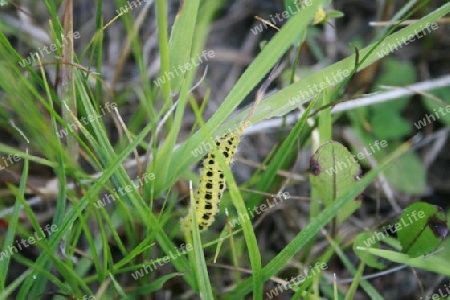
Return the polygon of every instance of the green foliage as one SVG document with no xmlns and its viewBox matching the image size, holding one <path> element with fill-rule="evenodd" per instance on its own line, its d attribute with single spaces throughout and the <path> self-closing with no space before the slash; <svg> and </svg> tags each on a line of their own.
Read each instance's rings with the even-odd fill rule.
<svg viewBox="0 0 450 300">
<path fill-rule="evenodd" d="M 84 59 L 74 57 L 72 99 L 76 99 L 78 110 L 61 117 L 60 112 L 64 104 L 47 78 L 43 67 L 18 66 L 22 58 L 11 45 L 10 33 L 18 34 L 0 20 L 0 64 L 2 71 L 0 83 L 2 105 L 0 112 L 5 119 L 12 115 L 21 121 L 20 127 L 29 138 L 31 151 L 22 151 L 0 144 L 0 153 L 18 153 L 24 162 L 19 188 L 10 184 L 9 189 L 15 201 L 3 247 L 11 246 L 16 233 L 30 234 L 19 220 L 24 216 L 29 220 L 34 231 L 39 231 L 39 222 L 27 200 L 28 192 L 29 162 L 50 168 L 57 178 L 56 208 L 52 223 L 58 224 L 58 231 L 36 245 L 40 251 L 39 257 L 33 259 L 17 254 L 0 262 L 0 299 L 6 299 L 16 290 L 18 299 L 39 298 L 50 283 L 63 294 L 78 298 L 98 292 L 105 298 L 145 295 L 160 288 L 169 280 L 175 278 L 192 290 L 194 295 L 210 299 L 219 293 L 208 274 L 206 248 L 223 243 L 221 256 L 230 247 L 236 268 L 243 266 L 250 269 L 250 275 L 242 282 L 238 275 L 225 299 L 242 299 L 253 292 L 253 299 L 262 299 L 266 282 L 284 270 L 290 261 L 297 259 L 298 254 L 311 241 L 336 217 L 342 223 L 361 203 L 354 200 L 382 171 L 390 178 L 388 168 L 410 149 L 409 143 L 392 145 L 391 154 L 380 156 L 380 163 L 359 180 L 359 165 L 350 159 L 351 155 L 346 148 L 335 142 L 326 143 L 315 154 L 319 167 L 336 167 L 339 160 L 349 161 L 349 168 L 326 178 L 321 175 L 311 180 L 315 190 L 321 194 L 326 204 L 282 250 L 266 264 L 261 263 L 266 254 L 260 249 L 252 222 L 245 222 L 240 230 L 232 231 L 206 244 L 196 228 L 192 237 L 193 250 L 170 261 L 175 271 L 155 278 L 154 274 L 145 275 L 127 290 L 117 276 L 144 268 L 156 244 L 160 247 L 159 258 L 177 250 L 181 235 L 178 226 L 172 225 L 183 213 L 176 204 L 180 196 L 172 191 L 173 183 L 181 179 L 195 177 L 189 169 L 201 158 L 187 155 L 212 136 L 223 133 L 240 123 L 249 114 L 247 109 L 230 118 L 236 108 L 291 47 L 300 45 L 320 5 L 326 6 L 327 1 L 313 1 L 311 5 L 296 13 L 267 44 L 239 79 L 210 120 L 177 148 L 182 122 L 191 101 L 189 91 L 196 71 L 196 67 L 157 88 L 147 77 L 147 67 L 130 15 L 125 14 L 118 20 L 123 23 L 130 42 L 130 55 L 136 64 L 141 86 L 127 90 L 115 98 L 120 106 L 127 102 L 129 95 L 136 94 L 139 104 L 126 131 L 123 127 L 116 144 L 100 118 L 86 125 L 81 124 L 79 117 L 97 115 L 103 100 L 110 97 L 102 87 L 101 77 L 86 71 L 93 69 L 101 73 L 103 26 L 101 2 L 96 8 L 95 27 L 97 33 L 81 57 L 91 57 L 85 69 L 78 68 Z M 374 50 L 388 50 L 387 46 L 378 41 L 359 51 L 360 65 L 355 66 L 355 54 L 296 82 L 290 81 L 281 90 L 265 98 L 250 121 L 254 124 L 278 116 L 283 116 L 308 102 L 315 94 L 303 99 L 297 99 L 299 91 L 307 91 L 309 86 L 326 83 L 319 93 L 323 101 L 310 102 L 305 113 L 274 152 L 264 172 L 253 179 L 259 192 L 274 188 L 273 182 L 278 170 L 288 168 L 299 140 L 307 144 L 308 135 L 307 120 L 314 104 L 328 105 L 337 99 L 336 95 L 330 96 L 332 85 L 323 79 L 342 71 L 361 70 L 379 59 Z M 188 62 L 203 49 L 210 21 L 217 12 L 222 1 L 185 1 L 169 34 L 166 1 L 156 0 L 156 9 L 161 75 L 177 65 Z M 135 185 L 124 164 L 140 146 L 147 151 L 150 164 L 145 171 L 156 173 L 156 179 L 121 196 L 115 188 Z M 361 279 L 362 266 L 357 272 L 340 247 L 338 237 L 332 237 L 327 253 L 316 261 L 326 263 L 336 251 L 348 270 L 357 277 L 353 292 L 359 284 L 372 297 L 379 299 L 378 293 L 370 283 Z M 412 256 L 432 249 L 420 246 L 426 242 L 435 248 L 437 242 L 429 234 L 434 230 L 442 234 L 443 229 L 430 222 L 418 235 L 418 242 L 402 237 L 405 251 Z M 446 4 L 417 22 L 386 37 L 386 45 L 411 34 L 426 23 L 434 21 L 450 12 L 450 4 Z M 237 215 L 247 213 L 247 207 L 229 168 L 222 162 L 230 196 Z M 319 113 L 319 139 L 321 143 L 331 140 L 332 124 L 330 108 Z M 76 142 L 85 160 L 82 165 L 67 144 L 58 137 L 59 130 L 69 128 L 74 122 L 80 130 L 67 132 L 71 140 Z M 57 38 L 64 29 L 59 21 L 59 8 L 54 1 L 45 1 L 51 21 L 52 35 Z M 6 279 L 12 258 L 29 269 L 7 286 Z M 318 294 L 320 279 L 319 275 L 298 288 L 296 296 L 311 286 L 305 294 Z M 389 138 L 400 138 L 408 134 L 404 125 L 391 114 L 389 123 L 396 133 Z M 175 101 L 179 101 L 171 117 L 165 124 L 167 136 L 156 136 L 156 129 Z M 115 206 L 97 208 L 95 204 L 105 190 L 115 196 Z M 84 254 L 75 265 L 70 258 L 81 244 Z M 376 134 L 382 133 L 382 118 L 379 112 L 371 121 L 377 123 Z M 415 162 L 408 161 L 397 169 L 417 172 L 418 167 L 407 169 Z M 441 211 L 428 211 L 442 223 Z M 74 181 L 77 190 L 68 189 L 68 177 Z M 336 12 L 329 12 L 324 19 L 341 16 Z M 202 125 L 201 114 L 198 109 L 195 122 Z M 260 197 L 253 196 L 248 203 L 257 204 Z M 66 248 L 65 256 L 59 255 L 62 244 Z M 163 210 L 153 204 L 157 201 L 162 204 Z M 386 78 L 386 84 L 392 85 L 392 78 Z M 366 263 L 376 265 L 368 256 Z M 398 114 L 403 105 L 393 110 Z M 3 119 L 2 126 L 10 126 Z M 79 243 L 82 236 L 87 243 Z M 288 6 L 295 2 L 286 0 Z"/>
<path fill-rule="evenodd" d="M 364 263 L 373 268 L 382 269 L 386 267 L 384 263 L 379 262 L 376 256 L 372 255 L 366 251 L 358 248 L 363 247 L 367 247 L 366 243 L 368 242 L 366 241 L 372 240 L 374 234 L 371 232 L 364 232 L 362 233 L 357 235 L 354 240 L 353 243 L 353 249 L 355 253 Z M 376 240 L 376 242 L 370 245 L 372 246 L 369 247 L 378 248 L 380 244 L 380 241 Z"/>
<path fill-rule="evenodd" d="M 423 202 L 419 202 L 411 205 L 404 210 L 400 219 L 396 226 L 398 232 L 398 238 L 402 246 L 404 252 L 413 258 L 430 253 L 436 249 L 441 244 L 443 239 L 446 237 L 448 230 L 447 222 L 445 212 L 439 207 Z"/>
<path fill-rule="evenodd" d="M 276 176 L 277 170 L 282 169 L 286 164 L 286 160 L 290 159 L 287 154 L 294 146 L 298 139 L 298 137 L 303 129 L 307 120 L 307 118 L 314 105 L 316 102 L 314 99 L 308 106 L 304 114 L 295 125 L 278 149 L 273 158 L 271 162 L 263 174 L 262 173 L 258 182 L 255 186 L 255 190 L 263 190 L 270 186 L 273 180 Z M 253 195 L 247 202 L 247 207 L 253 207 L 258 204 L 261 199 L 260 195 Z"/>
<path fill-rule="evenodd" d="M 360 109 L 356 112 L 350 114 L 353 125 L 367 149 L 374 138 L 387 141 L 388 147 L 382 151 L 373 152 L 375 159 L 380 160 L 390 151 L 396 148 L 400 144 L 400 140 L 408 136 L 412 133 L 412 124 L 403 118 L 402 113 L 412 97 L 408 96 L 377 104 L 370 107 Z M 426 186 L 426 173 L 423 165 L 416 153 L 410 153 L 399 159 L 400 160 L 388 168 L 384 174 L 389 184 L 398 191 L 411 194 L 421 194 L 425 192 Z M 383 63 L 383 72 L 374 84 L 376 91 L 385 90 L 380 86 L 388 86 L 399 87 L 411 84 L 415 82 L 416 78 L 414 66 L 408 62 L 403 62 L 390 58 L 386 58 Z M 365 120 L 371 124 L 372 133 L 368 133 L 363 129 Z"/>
<path fill-rule="evenodd" d="M 373 124 L 373 130 L 377 137 L 384 139 L 389 139 L 398 138 L 401 136 L 408 136 L 411 131 L 411 124 L 402 118 L 399 113 L 394 110 L 386 109 L 377 109 L 374 113 L 371 119 L 371 124 Z M 395 101 L 389 103 L 395 103 Z"/>
<path fill-rule="evenodd" d="M 347 194 L 354 186 L 360 178 L 361 172 L 360 166 L 352 154 L 340 143 L 333 141 L 329 141 L 319 147 L 315 153 L 311 156 L 310 161 L 309 176 L 311 184 L 318 193 L 327 207 L 341 196 Z M 361 206 L 361 201 L 354 199 L 341 209 L 337 215 L 338 225 L 348 218 L 353 212 Z"/>
<path fill-rule="evenodd" d="M 424 166 L 419 157 L 416 153 L 412 152 L 402 157 L 396 162 L 387 168 L 384 174 L 390 186 L 401 192 L 417 195 L 423 194 L 426 189 L 426 171 Z M 385 156 L 400 145 L 400 141 L 390 141 L 375 139 L 360 128 L 356 131 L 365 149 L 369 150 L 371 156 L 378 161 L 382 160 Z M 384 148 L 380 149 L 372 147 L 377 141 L 381 142 L 383 141 L 388 145 Z M 353 124 L 357 124 L 362 125 L 356 116 L 356 114 L 352 114 Z M 360 161 L 364 166 L 370 166 L 367 162 L 367 157 Z"/>
<path fill-rule="evenodd" d="M 248 114 L 248 109 L 239 113 L 221 125 L 256 84 L 260 82 L 262 75 L 268 73 L 285 51 L 296 39 L 298 30 L 308 24 L 305 16 L 313 14 L 317 6 L 311 5 L 293 16 L 264 48 L 242 75 L 211 119 L 196 133 L 179 148 L 175 150 L 173 161 L 168 169 L 168 177 L 164 184 L 154 191 L 160 193 L 160 189 L 165 190 L 170 187 L 178 176 L 201 157 L 185 157 L 185 154 L 194 149 L 206 140 L 207 132 L 220 135 L 243 121 Z M 353 55 L 286 87 L 265 99 L 258 107 L 250 121 L 253 125 L 262 120 L 285 115 L 308 100 L 302 99 L 294 105 L 289 101 L 299 96 L 299 91 L 308 91 L 308 86 L 323 84 L 323 78 L 345 71 L 351 73 L 354 69 L 355 55 Z M 415 29 L 446 14 L 446 9 L 450 10 L 450 5 L 437 10 L 412 25 L 392 34 L 384 39 L 385 44 L 394 43 L 403 36 L 413 34 Z M 388 50 L 387 46 L 374 43 L 359 51 L 360 59 L 365 58 L 361 64 L 359 70 L 364 68 L 380 58 L 374 52 L 375 47 L 379 50 Z M 330 84 L 326 83 L 328 89 Z"/>
<path fill-rule="evenodd" d="M 426 191 L 426 172 L 422 162 L 416 153 L 408 153 L 400 159 L 395 163 L 386 169 L 385 173 L 384 173 L 390 185 L 397 190 L 407 193 L 415 195 L 420 195 Z M 395 144 L 394 146 L 388 146 L 389 150 L 395 148 Z"/>
<path fill-rule="evenodd" d="M 444 87 L 430 91 L 430 94 L 435 97 L 444 102 L 444 103 L 436 101 L 436 99 L 432 99 L 426 96 L 422 96 L 422 100 L 430 115 L 434 115 L 434 119 L 439 122 L 443 123 L 448 126 L 450 123 L 450 87 Z M 429 122 L 425 115 L 424 122 L 426 119 L 426 123 L 428 126 Z M 431 116 L 428 120 L 434 120 Z"/>
<path fill-rule="evenodd" d="M 426 257 L 420 256 L 421 257 L 412 258 L 407 254 L 389 250 L 385 250 L 373 248 L 367 248 L 367 252 L 369 253 L 391 261 L 400 264 L 404 264 L 411 267 L 417 268 L 446 276 L 450 276 L 450 263 L 447 256 L 439 255 L 431 255 Z"/>
<path fill-rule="evenodd" d="M 374 133 L 378 138 L 388 140 L 402 138 L 410 134 L 412 127 L 410 123 L 401 116 L 402 110 L 407 106 L 411 96 L 396 99 L 392 101 L 376 104 L 370 107 L 369 110 L 371 113 L 370 123 Z M 409 62 L 402 62 L 388 57 L 383 63 L 383 72 L 376 81 L 374 85 L 376 91 L 385 90 L 379 87 L 382 86 L 388 86 L 399 87 L 406 86 L 415 82 L 416 80 L 415 69 L 413 64 Z"/>
<path fill-rule="evenodd" d="M 392 245 L 397 246 L 396 242 L 385 236 L 389 231 L 397 234 L 397 240 L 402 251 L 411 258 L 416 258 L 430 253 L 436 250 L 441 244 L 448 232 L 448 228 L 446 216 L 443 210 L 439 207 L 423 202 L 417 202 L 407 207 L 402 213 L 397 222 L 375 232 L 365 232 L 358 235 L 353 242 L 353 249 L 361 260 L 368 265 L 374 268 L 382 269 L 386 266 L 376 259 L 384 250 L 377 251 L 380 245 L 380 240 L 379 236 L 383 236 L 383 242 L 388 242 Z M 397 261 L 394 255 L 389 254 L 380 256 L 391 260 Z"/>
</svg>

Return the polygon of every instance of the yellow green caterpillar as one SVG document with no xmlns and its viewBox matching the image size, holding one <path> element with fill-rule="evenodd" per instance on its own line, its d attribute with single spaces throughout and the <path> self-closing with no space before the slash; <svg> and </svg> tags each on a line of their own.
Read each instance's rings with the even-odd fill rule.
<svg viewBox="0 0 450 300">
<path fill-rule="evenodd" d="M 215 215 L 218 213 L 219 209 L 220 200 L 226 187 L 225 178 L 218 161 L 215 156 L 214 151 L 210 151 L 205 157 L 202 163 L 199 186 L 195 193 L 197 223 L 200 231 L 204 231 L 211 226 L 215 219 Z M 222 155 L 227 165 L 231 164 L 238 145 L 239 144 L 240 136 L 230 133 L 228 133 L 215 142 L 218 149 L 219 154 Z M 191 207 L 187 216 L 183 217 L 180 221 L 182 230 L 187 231 L 192 229 L 192 207 Z"/>
<path fill-rule="evenodd" d="M 202 163 L 199 186 L 194 195 L 196 203 L 196 220 L 200 231 L 204 231 L 209 228 L 215 219 L 215 215 L 219 212 L 219 204 L 226 187 L 225 178 L 219 163 L 215 156 L 216 151 L 211 150 L 205 157 Z M 269 77 L 264 81 L 257 93 L 255 101 L 246 118 L 236 134 L 229 132 L 216 141 L 217 153 L 223 157 L 227 165 L 231 165 L 241 137 L 244 131 L 250 124 L 249 120 L 255 111 L 257 106 L 263 97 L 265 91 L 277 72 L 279 67 L 274 67 L 270 73 Z M 181 230 L 186 233 L 192 230 L 193 209 L 191 205 L 188 214 L 180 219 Z"/>
</svg>

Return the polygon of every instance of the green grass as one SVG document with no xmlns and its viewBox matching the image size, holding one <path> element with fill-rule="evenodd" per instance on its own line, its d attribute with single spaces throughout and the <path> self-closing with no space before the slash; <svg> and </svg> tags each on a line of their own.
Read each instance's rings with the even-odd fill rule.
<svg viewBox="0 0 450 300">
<path fill-rule="evenodd" d="M 306 258 L 320 230 L 330 224 L 342 208 L 374 181 L 377 176 L 410 148 L 409 141 L 402 144 L 352 187 L 348 193 L 339 197 L 322 210 L 316 204 L 308 224 L 281 251 L 266 263 L 266 253 L 260 248 L 252 222 L 242 222 L 242 230 L 230 232 L 225 229 L 220 238 L 218 232 L 210 231 L 200 234 L 196 228 L 193 235 L 183 236 L 178 221 L 186 212 L 177 204 L 181 197 L 174 188 L 175 182 L 198 178 L 190 169 L 201 157 L 191 156 L 191 151 L 217 134 L 222 134 L 241 122 L 248 114 L 249 108 L 234 114 L 238 106 L 288 51 L 303 46 L 297 44 L 302 33 L 307 31 L 321 1 L 317 0 L 292 17 L 265 46 L 242 75 L 212 117 L 205 124 L 201 118 L 204 106 L 200 109 L 194 105 L 190 90 L 194 83 L 196 67 L 158 87 L 148 77 L 140 39 L 131 15 L 125 14 L 115 22 L 122 22 L 126 30 L 130 54 L 135 60 L 141 86 L 128 89 L 125 94 L 107 92 L 99 75 L 85 71 L 90 68 L 102 74 L 104 27 L 100 0 L 96 8 L 95 29 L 92 41 L 79 57 L 70 49 L 59 49 L 58 55 L 68 57 L 73 53 L 73 62 L 59 66 L 62 73 L 62 94 L 56 91 L 44 68 L 56 68 L 56 64 L 21 68 L 18 63 L 22 58 L 7 37 L 15 31 L 0 19 L 0 70 L 1 126 L 10 130 L 20 142 L 24 138 L 12 129 L 8 119 L 13 118 L 30 142 L 26 152 L 0 142 L 0 152 L 5 155 L 18 154 L 23 161 L 19 186 L 8 185 L 9 193 L 14 198 L 13 211 L 7 218 L 9 225 L 7 233 L 2 241 L 3 249 L 13 245 L 16 232 L 26 236 L 38 231 L 42 225 L 26 198 L 31 165 L 51 170 L 58 180 L 55 189 L 56 204 L 52 221 L 59 229 L 37 245 L 41 253 L 36 260 L 19 253 L 0 261 L 0 299 L 7 299 L 15 291 L 18 299 L 34 299 L 46 292 L 46 286 L 51 282 L 61 294 L 83 299 L 91 295 L 102 299 L 114 298 L 149 299 L 149 294 L 162 288 L 163 284 L 175 280 L 183 283 L 183 289 L 192 291 L 193 299 L 242 299 L 250 294 L 255 299 L 264 299 L 271 278 L 278 275 L 300 251 L 307 249 Z M 450 4 L 445 4 L 410 26 L 386 35 L 352 55 L 297 82 L 293 82 L 262 101 L 250 121 L 254 124 L 278 116 L 283 116 L 303 105 L 307 110 L 274 151 L 264 171 L 258 170 L 252 188 L 263 193 L 275 190 L 274 179 L 278 170 L 287 168 L 295 158 L 298 143 L 303 145 L 311 142 L 307 121 L 311 110 L 338 100 L 338 93 L 344 85 L 319 94 L 315 100 L 305 99 L 293 107 L 288 101 L 309 86 L 320 83 L 328 76 L 344 70 L 350 74 L 365 68 L 379 59 L 377 51 L 389 50 L 389 44 L 408 36 L 428 22 L 433 22 L 450 12 Z M 160 56 L 160 75 L 202 53 L 210 24 L 223 1 L 186 1 L 173 26 L 169 24 L 166 0 L 155 0 L 155 6 Z M 334 252 L 343 261 L 346 269 L 356 277 L 351 292 L 359 287 L 377 299 L 381 299 L 379 293 L 369 282 L 362 279 L 363 265 L 357 270 L 343 252 L 340 236 L 332 236 L 326 255 L 307 261 L 327 263 Z M 222 161 L 229 191 L 226 196 L 232 216 L 248 213 L 246 208 L 261 204 L 262 196 L 255 194 L 245 199 L 233 177 L 231 169 Z M 111 122 L 104 124 L 103 119 L 118 119 L 115 110 L 108 111 L 107 116 L 84 124 L 80 117 L 99 116 L 106 101 L 117 103 L 119 114 L 127 104 L 127 93 L 135 93 L 139 100 L 128 118 L 124 118 L 125 127 L 116 128 L 121 134 L 114 140 L 111 135 Z M 167 262 L 174 269 L 160 277 L 147 274 L 135 281 L 130 275 L 154 260 L 155 247 L 159 248 L 156 258 L 161 258 L 179 249 L 180 240 L 193 245 L 193 250 Z M 250 270 L 250 274 L 229 272 L 234 281 L 225 292 L 217 286 L 209 265 L 217 246 L 218 256 L 233 262 L 234 266 Z M 433 265 L 409 259 L 402 254 L 369 249 L 370 253 L 412 266 L 447 275 L 440 257 L 429 258 Z M 56 39 L 69 29 L 73 16 L 66 13 L 66 22 L 60 23 L 58 17 L 59 3 L 44 0 L 51 20 L 52 36 Z M 300 285 L 293 299 L 297 299 L 303 292 L 318 296 L 320 290 L 333 294 L 320 275 Z M 329 109 L 324 109 L 317 117 L 320 144 L 331 139 L 333 122 Z M 177 147 L 185 118 L 191 108 L 195 113 L 197 130 Z M 144 173 L 155 173 L 155 179 L 122 194 L 118 189 L 133 185 L 133 181 Z M 26 266 L 28 270 L 8 284 L 6 280 L 12 261 Z M 147 166 L 142 158 L 135 169 L 136 176 L 130 176 L 129 168 L 123 164 L 138 157 L 137 149 L 151 157 Z M 104 191 L 115 196 L 115 202 L 97 210 L 95 205 Z M 65 139 L 59 139 L 56 132 L 75 124 L 78 131 L 71 131 Z M 27 230 L 19 217 L 21 204 L 32 228 Z M 162 124 L 165 115 L 177 101 L 174 113 Z M 66 256 L 58 250 L 64 241 Z M 67 188 L 72 181 L 78 185 L 76 189 Z M 116 1 L 117 7 L 125 5 L 125 1 Z M 71 256 L 78 256 L 75 264 Z M 56 294 L 53 299 L 64 299 Z M 159 125 L 162 133 L 156 134 Z M 82 257 L 75 249 L 83 251 Z M 83 62 L 84 69 L 78 67 Z"/>
</svg>

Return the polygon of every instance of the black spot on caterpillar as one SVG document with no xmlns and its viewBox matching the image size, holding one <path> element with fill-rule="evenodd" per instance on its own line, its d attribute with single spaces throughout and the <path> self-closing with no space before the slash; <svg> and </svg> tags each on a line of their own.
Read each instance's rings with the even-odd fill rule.
<svg viewBox="0 0 450 300">
<path fill-rule="evenodd" d="M 221 198 L 226 187 L 224 176 L 218 161 L 212 151 L 206 155 L 202 163 L 203 170 L 201 169 L 199 187 L 195 193 L 197 222 L 199 226 L 199 230 L 202 231 L 206 230 L 215 220 L 215 216 L 218 212 Z M 236 152 L 238 144 L 240 139 L 235 136 L 232 133 L 228 133 L 216 142 L 219 152 L 223 155 L 225 162 L 229 165 L 232 163 L 233 157 Z M 192 208 L 190 208 L 188 215 L 180 220 L 183 231 L 190 230 L 192 227 Z"/>
</svg>

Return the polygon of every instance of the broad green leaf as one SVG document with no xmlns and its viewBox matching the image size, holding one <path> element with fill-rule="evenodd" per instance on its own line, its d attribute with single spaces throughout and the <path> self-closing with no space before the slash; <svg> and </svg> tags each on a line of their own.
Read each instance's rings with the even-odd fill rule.
<svg viewBox="0 0 450 300">
<path fill-rule="evenodd" d="M 394 101 L 390 101 L 377 104 L 370 108 L 373 114 L 370 120 L 374 132 L 377 137 L 381 139 L 392 139 L 405 137 L 411 133 L 412 125 L 401 116 L 401 112 L 408 103 L 411 97 L 409 96 L 399 98 Z M 379 86 L 383 85 L 394 86 L 405 86 L 414 83 L 416 80 L 415 68 L 413 64 L 408 62 L 401 62 L 392 58 L 387 58 L 383 63 L 383 67 L 384 71 L 375 84 L 376 90 L 384 90 Z"/>
<path fill-rule="evenodd" d="M 412 127 L 410 123 L 400 116 L 400 112 L 389 109 L 384 110 L 375 110 L 371 119 L 372 129 L 376 136 L 380 139 L 386 139 L 386 140 L 399 138 L 408 136 L 412 132 Z M 393 101 L 389 103 L 397 102 Z"/>
<path fill-rule="evenodd" d="M 365 250 L 358 249 L 358 247 L 366 247 L 379 248 L 379 241 L 376 237 L 374 233 L 370 232 L 364 232 L 355 237 L 353 244 L 353 249 L 355 253 L 362 261 L 369 266 L 374 268 L 381 269 L 385 268 L 385 265 L 377 260 L 377 257 L 369 253 Z"/>
<path fill-rule="evenodd" d="M 329 141 L 319 147 L 315 153 L 310 157 L 310 181 L 312 185 L 317 191 L 327 207 L 338 198 L 347 193 L 352 189 L 355 184 L 360 178 L 361 172 L 361 168 L 355 157 L 340 143 L 333 141 Z M 342 223 L 347 217 L 360 207 L 361 202 L 356 199 L 348 203 L 340 211 L 337 216 L 338 224 Z"/>
<path fill-rule="evenodd" d="M 389 86 L 405 86 L 415 83 L 417 78 L 415 67 L 412 63 L 408 62 L 402 62 L 392 58 L 386 58 L 383 63 L 383 67 L 384 71 L 376 81 L 374 86 L 376 87 L 375 91 L 386 90 L 380 87 L 380 86 L 384 85 Z M 371 107 L 375 110 L 385 111 L 388 109 L 396 111 L 402 110 L 407 104 L 411 96 L 398 98 L 394 101 L 390 101 L 377 104 Z"/>
<path fill-rule="evenodd" d="M 401 192 L 420 195 L 426 191 L 426 173 L 424 167 L 416 153 L 409 153 L 402 157 L 394 164 L 388 167 L 384 173 L 384 175 L 391 186 Z M 363 159 L 360 159 L 361 164 L 369 166 L 367 163 L 367 156 L 373 156 L 377 161 L 381 161 L 386 155 L 398 147 L 398 142 L 388 142 L 385 140 L 373 140 L 372 136 L 360 128 L 356 128 L 355 130 L 362 142 L 365 146 L 361 152 L 363 155 Z M 351 114 L 356 123 L 358 121 L 355 114 Z"/>
<path fill-rule="evenodd" d="M 438 247 L 446 236 L 448 231 L 447 223 L 445 213 L 440 207 L 423 202 L 419 202 L 411 205 L 404 210 L 400 219 L 395 225 L 399 240 L 402 246 L 404 252 L 413 258 L 432 252 Z"/>
<path fill-rule="evenodd" d="M 397 190 L 403 192 L 411 194 L 421 194 L 425 192 L 426 188 L 426 175 L 424 167 L 418 156 L 414 153 L 408 153 L 392 165 L 388 167 L 384 173 L 390 185 Z"/>
</svg>

